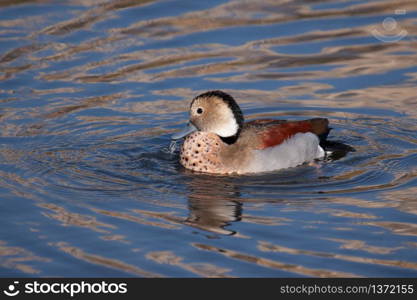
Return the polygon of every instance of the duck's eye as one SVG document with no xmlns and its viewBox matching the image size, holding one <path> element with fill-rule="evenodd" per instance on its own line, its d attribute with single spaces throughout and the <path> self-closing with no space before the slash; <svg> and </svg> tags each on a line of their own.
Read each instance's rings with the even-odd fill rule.
<svg viewBox="0 0 417 300">
<path fill-rule="evenodd" d="M 196 110 L 197 114 L 202 114 L 203 113 L 203 109 L 201 108 L 199 108 Z"/>
</svg>

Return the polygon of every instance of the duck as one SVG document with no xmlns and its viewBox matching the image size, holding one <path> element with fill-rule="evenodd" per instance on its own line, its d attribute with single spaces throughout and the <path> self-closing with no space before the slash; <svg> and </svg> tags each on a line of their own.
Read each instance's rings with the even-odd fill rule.
<svg viewBox="0 0 417 300">
<path fill-rule="evenodd" d="M 323 158 L 326 154 L 320 143 L 326 140 L 330 130 L 328 118 L 314 118 L 306 120 L 297 120 L 293 121 L 270 119 L 259 119 L 245 122 L 242 111 L 232 96 L 220 90 L 212 90 L 201 94 L 192 99 L 189 110 L 189 121 L 185 129 L 171 136 L 174 141 L 184 138 L 180 151 L 179 160 L 182 166 L 193 171 L 215 174 L 242 174 L 274 171 L 294 167 Z"/>
</svg>

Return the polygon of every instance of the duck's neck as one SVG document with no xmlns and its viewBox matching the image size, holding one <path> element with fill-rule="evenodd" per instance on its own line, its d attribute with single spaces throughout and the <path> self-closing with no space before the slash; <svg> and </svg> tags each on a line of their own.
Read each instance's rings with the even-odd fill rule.
<svg viewBox="0 0 417 300">
<path fill-rule="evenodd" d="M 227 137 L 223 137 L 219 136 L 221 140 L 225 143 L 229 145 L 234 144 L 237 140 L 239 136 L 239 131 L 238 133 L 232 136 Z"/>
</svg>

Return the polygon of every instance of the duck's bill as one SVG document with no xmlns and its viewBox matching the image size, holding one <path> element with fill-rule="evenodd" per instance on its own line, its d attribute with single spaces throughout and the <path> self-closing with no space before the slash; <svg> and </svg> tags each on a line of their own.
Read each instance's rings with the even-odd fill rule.
<svg viewBox="0 0 417 300">
<path fill-rule="evenodd" d="M 180 139 L 198 130 L 193 124 L 189 122 L 186 127 L 181 131 L 171 136 L 171 139 L 176 140 Z"/>
</svg>

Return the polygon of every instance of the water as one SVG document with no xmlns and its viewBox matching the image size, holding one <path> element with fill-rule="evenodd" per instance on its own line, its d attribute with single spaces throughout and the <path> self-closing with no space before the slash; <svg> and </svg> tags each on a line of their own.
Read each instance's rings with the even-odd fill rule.
<svg viewBox="0 0 417 300">
<path fill-rule="evenodd" d="M 0 272 L 1 276 L 144 276 L 148 277 L 335 276 L 417 276 L 417 270 L 417 17 L 416 1 L 110 1 L 28 1 L 0 1 Z M 302 119 L 320 116 L 328 117 L 333 129 L 329 138 L 352 146 L 357 150 L 337 159 L 265 174 L 227 177 L 198 174 L 183 169 L 178 162 L 178 151 L 170 152 L 170 136 L 186 123 L 188 106 L 192 97 L 211 89 L 222 89 L 233 95 L 241 106 L 247 119 L 264 118 Z"/>
</svg>

